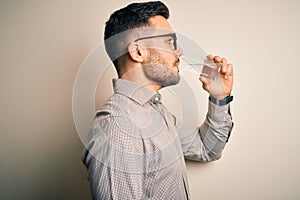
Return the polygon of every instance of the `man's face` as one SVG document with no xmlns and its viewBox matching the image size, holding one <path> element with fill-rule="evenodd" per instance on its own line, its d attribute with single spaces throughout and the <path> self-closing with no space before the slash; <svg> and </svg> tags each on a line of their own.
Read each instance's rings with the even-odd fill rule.
<svg viewBox="0 0 300 200">
<path fill-rule="evenodd" d="M 148 53 L 143 63 L 143 69 L 145 74 L 149 79 L 158 83 L 163 87 L 177 84 L 180 80 L 179 71 L 178 64 L 179 66 L 179 58 L 182 53 L 179 47 L 176 48 L 176 44 L 173 37 L 170 36 L 160 37 L 150 39 L 146 41 L 150 47 L 147 49 Z M 149 19 L 149 21 L 154 28 L 157 28 L 157 32 L 150 35 L 159 35 L 166 34 L 174 32 L 170 25 L 164 17 L 160 16 L 156 16 Z"/>
</svg>

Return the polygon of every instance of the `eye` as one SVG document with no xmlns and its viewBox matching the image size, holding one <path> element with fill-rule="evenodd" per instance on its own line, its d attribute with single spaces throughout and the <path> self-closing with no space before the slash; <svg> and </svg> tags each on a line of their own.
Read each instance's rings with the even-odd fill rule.
<svg viewBox="0 0 300 200">
<path fill-rule="evenodd" d="M 172 38 L 170 38 L 165 41 L 169 44 L 167 45 L 170 45 L 173 50 L 174 46 L 174 39 Z"/>
<path fill-rule="evenodd" d="M 171 38 L 166 41 L 170 44 L 173 44 L 174 42 L 175 41 Z"/>
</svg>

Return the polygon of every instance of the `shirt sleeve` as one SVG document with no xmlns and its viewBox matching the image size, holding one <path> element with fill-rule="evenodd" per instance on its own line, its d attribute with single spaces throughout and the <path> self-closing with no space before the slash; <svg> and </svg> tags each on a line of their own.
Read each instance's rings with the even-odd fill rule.
<svg viewBox="0 0 300 200">
<path fill-rule="evenodd" d="M 203 161 L 203 162 L 216 160 L 220 159 L 223 150 L 229 138 L 231 131 L 233 127 L 232 117 L 230 111 L 230 104 L 225 105 L 221 106 L 216 105 L 209 101 L 208 111 L 204 123 L 194 131 L 181 125 L 178 126 L 179 135 L 184 155 L 186 159 L 198 161 Z"/>
<path fill-rule="evenodd" d="M 112 117 L 108 116 L 101 116 L 95 119 L 88 136 L 88 141 L 82 157 L 82 160 L 88 170 L 88 179 L 90 183 L 91 194 L 93 200 L 108 199 L 139 199 L 142 194 L 142 176 L 138 173 L 131 173 L 138 170 L 140 166 L 136 164 L 139 160 L 139 155 L 131 153 L 137 151 L 138 146 L 137 141 L 131 140 L 125 135 L 134 134 L 138 131 L 134 125 L 130 121 L 125 118 L 119 117 Z"/>
</svg>

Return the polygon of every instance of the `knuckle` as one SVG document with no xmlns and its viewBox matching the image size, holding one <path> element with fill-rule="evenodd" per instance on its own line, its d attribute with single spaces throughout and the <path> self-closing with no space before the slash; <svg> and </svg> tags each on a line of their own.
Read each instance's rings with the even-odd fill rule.
<svg viewBox="0 0 300 200">
<path fill-rule="evenodd" d="M 221 60 L 223 62 L 227 62 L 227 60 L 224 56 Z"/>
</svg>

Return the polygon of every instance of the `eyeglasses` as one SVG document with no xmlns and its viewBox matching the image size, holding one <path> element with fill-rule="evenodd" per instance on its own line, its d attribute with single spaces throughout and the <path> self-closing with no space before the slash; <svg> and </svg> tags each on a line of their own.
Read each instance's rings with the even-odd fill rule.
<svg viewBox="0 0 300 200">
<path fill-rule="evenodd" d="M 146 39 L 156 38 L 161 37 L 172 37 L 173 41 L 172 39 L 172 43 L 174 50 L 177 50 L 177 38 L 176 33 L 171 33 L 167 34 L 164 34 L 151 36 L 143 37 L 139 38 L 134 41 L 135 42 Z"/>
</svg>

